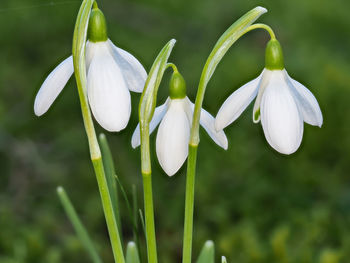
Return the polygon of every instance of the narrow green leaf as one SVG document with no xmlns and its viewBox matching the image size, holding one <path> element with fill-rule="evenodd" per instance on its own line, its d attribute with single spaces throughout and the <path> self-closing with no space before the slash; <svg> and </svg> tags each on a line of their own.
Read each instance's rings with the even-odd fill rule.
<svg viewBox="0 0 350 263">
<path fill-rule="evenodd" d="M 141 253 L 141 248 L 139 234 L 139 225 L 138 214 L 138 210 L 137 191 L 136 187 L 133 183 L 132 188 L 132 197 L 133 215 L 133 226 L 134 224 L 133 233 L 133 237 L 136 244 L 139 249 L 139 257 L 142 258 Z"/>
<path fill-rule="evenodd" d="M 227 263 L 226 257 L 224 256 L 222 256 L 221 261 L 221 263 Z"/>
<path fill-rule="evenodd" d="M 138 210 L 137 193 L 136 187 L 133 183 L 132 188 L 132 198 L 133 214 L 133 223 L 137 231 L 138 231 L 138 215 L 137 217 Z M 138 233 L 134 233 L 134 239 L 136 242 L 135 235 Z"/>
<path fill-rule="evenodd" d="M 86 250 L 90 255 L 92 262 L 97 263 L 102 263 L 102 262 L 90 237 L 89 236 L 87 231 L 76 212 L 70 200 L 63 187 L 58 187 L 57 189 L 57 193 L 63 206 L 65 211 L 73 226 L 78 236 Z"/>
<path fill-rule="evenodd" d="M 82 4 L 78 13 L 73 36 L 73 45 L 72 52 L 73 56 L 74 68 L 78 77 L 82 84 L 86 83 L 85 49 L 85 45 L 87 37 L 87 31 L 89 20 L 91 10 L 94 0 L 83 0 Z"/>
<path fill-rule="evenodd" d="M 92 119 L 91 114 L 89 107 L 86 89 L 87 79 L 86 75 L 85 52 L 85 47 L 87 36 L 87 31 L 90 14 L 92 5 L 95 0 L 83 0 L 77 16 L 73 37 L 73 43 L 72 52 L 73 58 L 74 70 L 81 107 L 85 129 L 88 137 L 89 146 L 91 158 L 93 160 L 98 159 L 101 155 Z"/>
<path fill-rule="evenodd" d="M 99 143 L 101 148 L 102 158 L 106 176 L 108 186 L 114 212 L 118 226 L 119 232 L 122 233 L 121 221 L 120 216 L 120 208 L 119 204 L 118 193 L 115 177 L 116 172 L 115 171 L 114 163 L 112 155 L 106 136 L 102 133 L 99 136 Z"/>
<path fill-rule="evenodd" d="M 194 112 L 191 131 L 190 142 L 191 145 L 198 145 L 199 141 L 199 128 L 200 114 L 205 93 L 206 87 L 215 70 L 217 66 L 231 46 L 243 35 L 246 33 L 246 29 L 260 17 L 264 13 L 268 11 L 264 8 L 258 6 L 248 12 L 239 19 L 228 28 L 219 39 L 215 45 L 208 58 L 204 67 L 201 75 L 197 93 Z"/>
<path fill-rule="evenodd" d="M 135 243 L 133 242 L 129 242 L 127 246 L 126 259 L 126 263 L 140 263 L 140 261 L 137 247 Z"/>
<path fill-rule="evenodd" d="M 264 8 L 259 6 L 251 10 L 244 15 L 228 28 L 224 33 L 219 39 L 213 49 L 207 61 L 206 65 L 207 69 L 206 69 L 204 77 L 204 81 L 205 85 L 206 85 L 214 72 L 218 64 L 231 46 L 244 34 L 246 29 L 252 24 L 263 14 L 268 11 Z"/>
<path fill-rule="evenodd" d="M 134 217 L 137 216 L 133 214 L 133 211 L 128 197 L 124 188 L 117 175 L 114 176 L 118 184 L 121 191 L 121 193 L 123 197 L 126 204 L 129 215 L 129 218 L 132 223 L 133 228 L 135 229 L 134 220 L 135 222 Z"/>
<path fill-rule="evenodd" d="M 215 259 L 215 250 L 213 241 L 209 240 L 205 242 L 198 258 L 197 263 L 214 263 Z"/>
<path fill-rule="evenodd" d="M 132 188 L 133 196 L 133 200 L 132 208 L 129 199 L 123 186 L 118 177 L 115 174 L 115 178 L 118 184 L 126 204 L 129 215 L 129 219 L 132 223 L 132 228 L 134 239 L 137 245 L 140 247 L 139 231 L 138 224 L 138 211 L 134 209 L 137 209 L 137 205 L 136 188 L 134 184 Z"/>
<path fill-rule="evenodd" d="M 141 144 L 141 170 L 143 175 L 147 174 L 147 175 L 151 174 L 151 168 L 149 148 L 149 123 L 153 116 L 156 105 L 157 94 L 159 86 L 165 71 L 168 66 L 167 62 L 176 41 L 172 39 L 165 45 L 156 58 L 154 62 L 148 75 L 142 95 L 140 100 L 139 109 L 140 134 Z"/>
<path fill-rule="evenodd" d="M 144 219 L 143 212 L 140 208 L 139 210 L 139 214 L 141 223 L 145 237 L 146 237 L 146 230 L 145 223 Z"/>
<path fill-rule="evenodd" d="M 139 112 L 140 122 L 148 122 L 152 119 L 156 103 L 157 92 L 164 73 L 167 67 L 167 62 L 176 41 L 174 38 L 165 45 L 156 58 L 152 66 L 147 78 L 143 92 L 141 98 L 139 108 Z"/>
</svg>

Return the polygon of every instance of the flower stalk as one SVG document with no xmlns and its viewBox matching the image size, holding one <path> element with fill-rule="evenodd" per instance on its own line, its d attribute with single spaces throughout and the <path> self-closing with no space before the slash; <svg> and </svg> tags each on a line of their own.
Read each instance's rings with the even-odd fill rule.
<svg viewBox="0 0 350 263">
<path fill-rule="evenodd" d="M 139 112 L 140 128 L 141 150 L 141 170 L 143 179 L 144 201 L 145 217 L 146 235 L 147 251 L 148 263 L 157 263 L 157 251 L 154 217 L 152 182 L 149 136 L 149 124 L 153 116 L 156 104 L 157 92 L 164 73 L 168 66 L 167 61 L 175 44 L 176 40 L 170 40 L 159 53 L 153 64 L 145 84 L 144 90 L 140 99 Z"/>
<path fill-rule="evenodd" d="M 186 193 L 185 202 L 184 234 L 183 241 L 183 254 L 182 263 L 190 263 L 192 256 L 193 222 L 194 200 L 195 175 L 196 167 L 197 152 L 199 141 L 199 129 L 200 115 L 204 97 L 207 85 L 217 66 L 230 47 L 242 36 L 246 33 L 247 28 L 257 20 L 261 15 L 267 11 L 265 8 L 257 7 L 247 13 L 238 20 L 220 37 L 209 56 L 206 62 L 201 75 L 196 98 L 189 144 L 189 153 L 187 165 Z"/>
<path fill-rule="evenodd" d="M 104 170 L 100 148 L 98 142 L 90 112 L 86 90 L 86 86 L 87 80 L 86 76 L 85 51 L 85 46 L 87 35 L 88 24 L 92 6 L 94 1 L 92 0 L 84 0 L 81 6 L 78 14 L 73 37 L 73 61 L 76 80 L 79 96 L 83 118 L 85 128 L 88 139 L 91 159 L 93 164 L 100 192 L 104 212 L 111 242 L 115 262 L 121 263 L 125 263 L 116 217 L 114 213 L 112 202 Z"/>
</svg>

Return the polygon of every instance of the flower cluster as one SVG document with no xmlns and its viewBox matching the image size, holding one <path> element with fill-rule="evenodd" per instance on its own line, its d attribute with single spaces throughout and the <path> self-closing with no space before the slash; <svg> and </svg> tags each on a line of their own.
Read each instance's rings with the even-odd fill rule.
<svg viewBox="0 0 350 263">
<path fill-rule="evenodd" d="M 321 127 L 323 121 L 321 111 L 316 99 L 310 91 L 300 83 L 290 77 L 284 67 L 283 54 L 279 42 L 275 39 L 271 39 L 267 45 L 265 68 L 260 76 L 238 89 L 224 102 L 215 118 L 205 110 L 201 108 L 200 123 L 216 144 L 225 149 L 229 146 L 223 129 L 236 120 L 256 97 L 253 113 L 253 120 L 256 124 L 261 120 L 262 127 L 267 141 L 277 151 L 284 154 L 290 154 L 296 151 L 301 144 L 303 132 L 303 122 Z M 105 129 L 109 131 L 120 131 L 126 127 L 130 118 L 131 108 L 130 91 L 141 93 L 148 75 L 139 61 L 131 54 L 117 47 L 108 39 L 104 14 L 96 7 L 92 10 L 89 25 L 88 39 L 86 46 L 87 95 L 92 112 L 97 122 Z M 159 125 L 156 141 L 156 152 L 160 165 L 169 176 L 173 175 L 181 168 L 187 157 L 194 105 L 186 95 L 186 83 L 176 68 L 170 81 L 169 98 L 160 106 L 156 108 L 150 124 L 150 134 Z M 39 116 L 46 112 L 67 83 L 74 71 L 72 55 L 55 68 L 46 79 L 37 94 L 34 105 L 35 114 Z M 134 149 L 140 145 L 140 128 L 138 124 L 132 136 L 131 144 Z"/>
</svg>

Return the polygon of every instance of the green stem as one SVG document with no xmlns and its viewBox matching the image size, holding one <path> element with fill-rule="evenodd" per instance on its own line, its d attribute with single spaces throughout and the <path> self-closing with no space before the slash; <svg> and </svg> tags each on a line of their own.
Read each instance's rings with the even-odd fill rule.
<svg viewBox="0 0 350 263">
<path fill-rule="evenodd" d="M 151 165 L 149 137 L 149 124 L 153 116 L 156 105 L 157 92 L 164 73 L 168 66 L 167 62 L 176 41 L 172 38 L 161 50 L 154 62 L 148 75 L 140 101 L 139 110 L 141 149 L 141 169 L 143 178 L 144 198 L 145 216 L 146 236 L 148 263 L 157 263 L 157 253 L 155 229 L 152 187 Z M 175 66 L 174 64 L 169 66 Z"/>
<path fill-rule="evenodd" d="M 228 28 L 218 40 L 210 54 L 203 68 L 198 87 L 194 110 L 189 145 L 189 152 L 187 166 L 187 181 L 186 186 L 185 209 L 184 231 L 183 250 L 183 263 L 191 263 L 192 252 L 193 218 L 195 175 L 197 152 L 199 141 L 199 131 L 200 115 L 206 89 L 208 83 L 214 73 L 217 66 L 231 46 L 242 36 L 246 33 L 248 28 L 255 22 L 258 17 L 267 11 L 265 8 L 257 7 L 248 12 Z"/>
<path fill-rule="evenodd" d="M 262 29 L 266 30 L 269 34 L 271 39 L 276 39 L 276 38 L 275 34 L 271 27 L 265 24 L 257 23 L 258 24 L 254 24 L 248 27 L 244 32 L 244 34 L 250 31 L 257 29 Z"/>
<path fill-rule="evenodd" d="M 144 195 L 145 215 L 146 236 L 147 240 L 148 258 L 148 262 L 151 263 L 157 263 L 157 255 L 156 238 L 155 234 L 154 211 L 153 204 L 152 181 L 151 174 L 142 174 L 143 178 Z"/>
<path fill-rule="evenodd" d="M 111 242 L 114 258 L 116 263 L 125 263 L 122 246 L 118 230 L 118 227 L 112 204 L 111 195 L 110 196 L 108 185 L 103 166 L 102 158 L 92 160 L 100 192 L 104 213 Z"/>
<path fill-rule="evenodd" d="M 149 134 L 149 124 L 147 123 L 140 122 L 140 128 L 142 129 L 141 136 L 141 161 L 143 182 L 144 196 L 145 221 L 146 231 L 146 236 L 148 263 L 157 263 L 157 251 L 155 230 L 154 215 L 153 200 L 152 183 L 152 179 L 150 157 Z"/>
<path fill-rule="evenodd" d="M 125 262 L 122 248 L 115 214 L 114 213 L 113 207 L 101 156 L 101 151 L 97 139 L 90 111 L 86 92 L 87 88 L 86 66 L 85 57 L 85 47 L 87 36 L 87 31 L 91 8 L 93 5 L 93 0 L 84 0 L 80 8 L 77 18 L 73 36 L 73 46 L 72 50 L 73 58 L 74 70 L 78 91 L 85 129 L 88 139 L 91 158 L 94 167 L 102 202 L 104 212 L 111 242 L 115 262 L 121 263 Z"/>
<path fill-rule="evenodd" d="M 178 73 L 178 70 L 175 64 L 173 63 L 167 63 L 167 68 L 170 67 L 172 67 L 173 71 L 173 72 Z"/>
<path fill-rule="evenodd" d="M 193 224 L 194 202 L 195 178 L 196 163 L 197 151 L 197 146 L 189 145 L 189 156 L 187 169 L 186 188 L 185 212 L 184 235 L 183 258 L 183 262 L 191 262 L 192 248 L 192 242 Z"/>
</svg>

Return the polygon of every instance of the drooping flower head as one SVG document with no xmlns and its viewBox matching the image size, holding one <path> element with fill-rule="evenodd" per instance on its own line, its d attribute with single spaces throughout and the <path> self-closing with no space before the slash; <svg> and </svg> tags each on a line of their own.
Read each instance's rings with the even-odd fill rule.
<svg viewBox="0 0 350 263">
<path fill-rule="evenodd" d="M 150 123 L 150 132 L 151 134 L 160 122 L 157 134 L 156 143 L 156 151 L 159 162 L 164 171 L 170 176 L 174 175 L 181 167 L 185 161 L 188 155 L 188 148 L 194 105 L 186 95 L 186 86 L 185 81 L 179 72 L 175 71 L 170 80 L 170 95 L 164 104 L 156 108 L 152 119 Z M 201 113 L 200 123 L 204 128 L 212 139 L 222 148 L 227 149 L 227 139 L 225 133 L 222 131 L 216 131 L 214 125 L 214 118 L 206 111 L 202 108 Z M 133 148 L 135 148 L 140 145 L 140 128 L 138 124 L 133 134 L 131 143 Z"/>
<path fill-rule="evenodd" d="M 313 94 L 303 85 L 290 77 L 284 67 L 284 63 L 282 49 L 279 42 L 275 39 L 271 39 L 267 45 L 265 57 L 265 68 L 261 74 L 255 79 L 244 85 L 228 97 L 221 107 L 216 117 L 215 126 L 217 130 L 221 130 L 236 120 L 252 101 L 256 97 L 253 112 L 253 120 L 256 124 L 261 120 L 264 133 L 267 141 L 277 151 L 284 154 L 290 154 L 295 152 L 299 147 L 301 143 L 303 134 L 303 122 L 316 126 L 322 127 L 323 117 L 317 101 Z"/>
<path fill-rule="evenodd" d="M 108 39 L 107 32 L 106 21 L 104 15 L 95 5 L 91 12 L 88 31 L 88 40 L 86 44 L 86 55 L 87 87 L 86 94 L 88 98 L 91 109 L 96 120 L 102 127 L 109 131 L 120 131 L 126 127 L 130 117 L 131 109 L 131 100 L 129 91 L 138 92 L 142 92 L 147 75 L 146 71 L 137 59 L 129 53 L 117 47 Z M 39 116 L 45 113 L 50 107 L 70 78 L 74 71 L 72 55 L 61 63 L 51 72 L 42 85 L 35 99 L 34 108 L 35 114 Z"/>
</svg>

